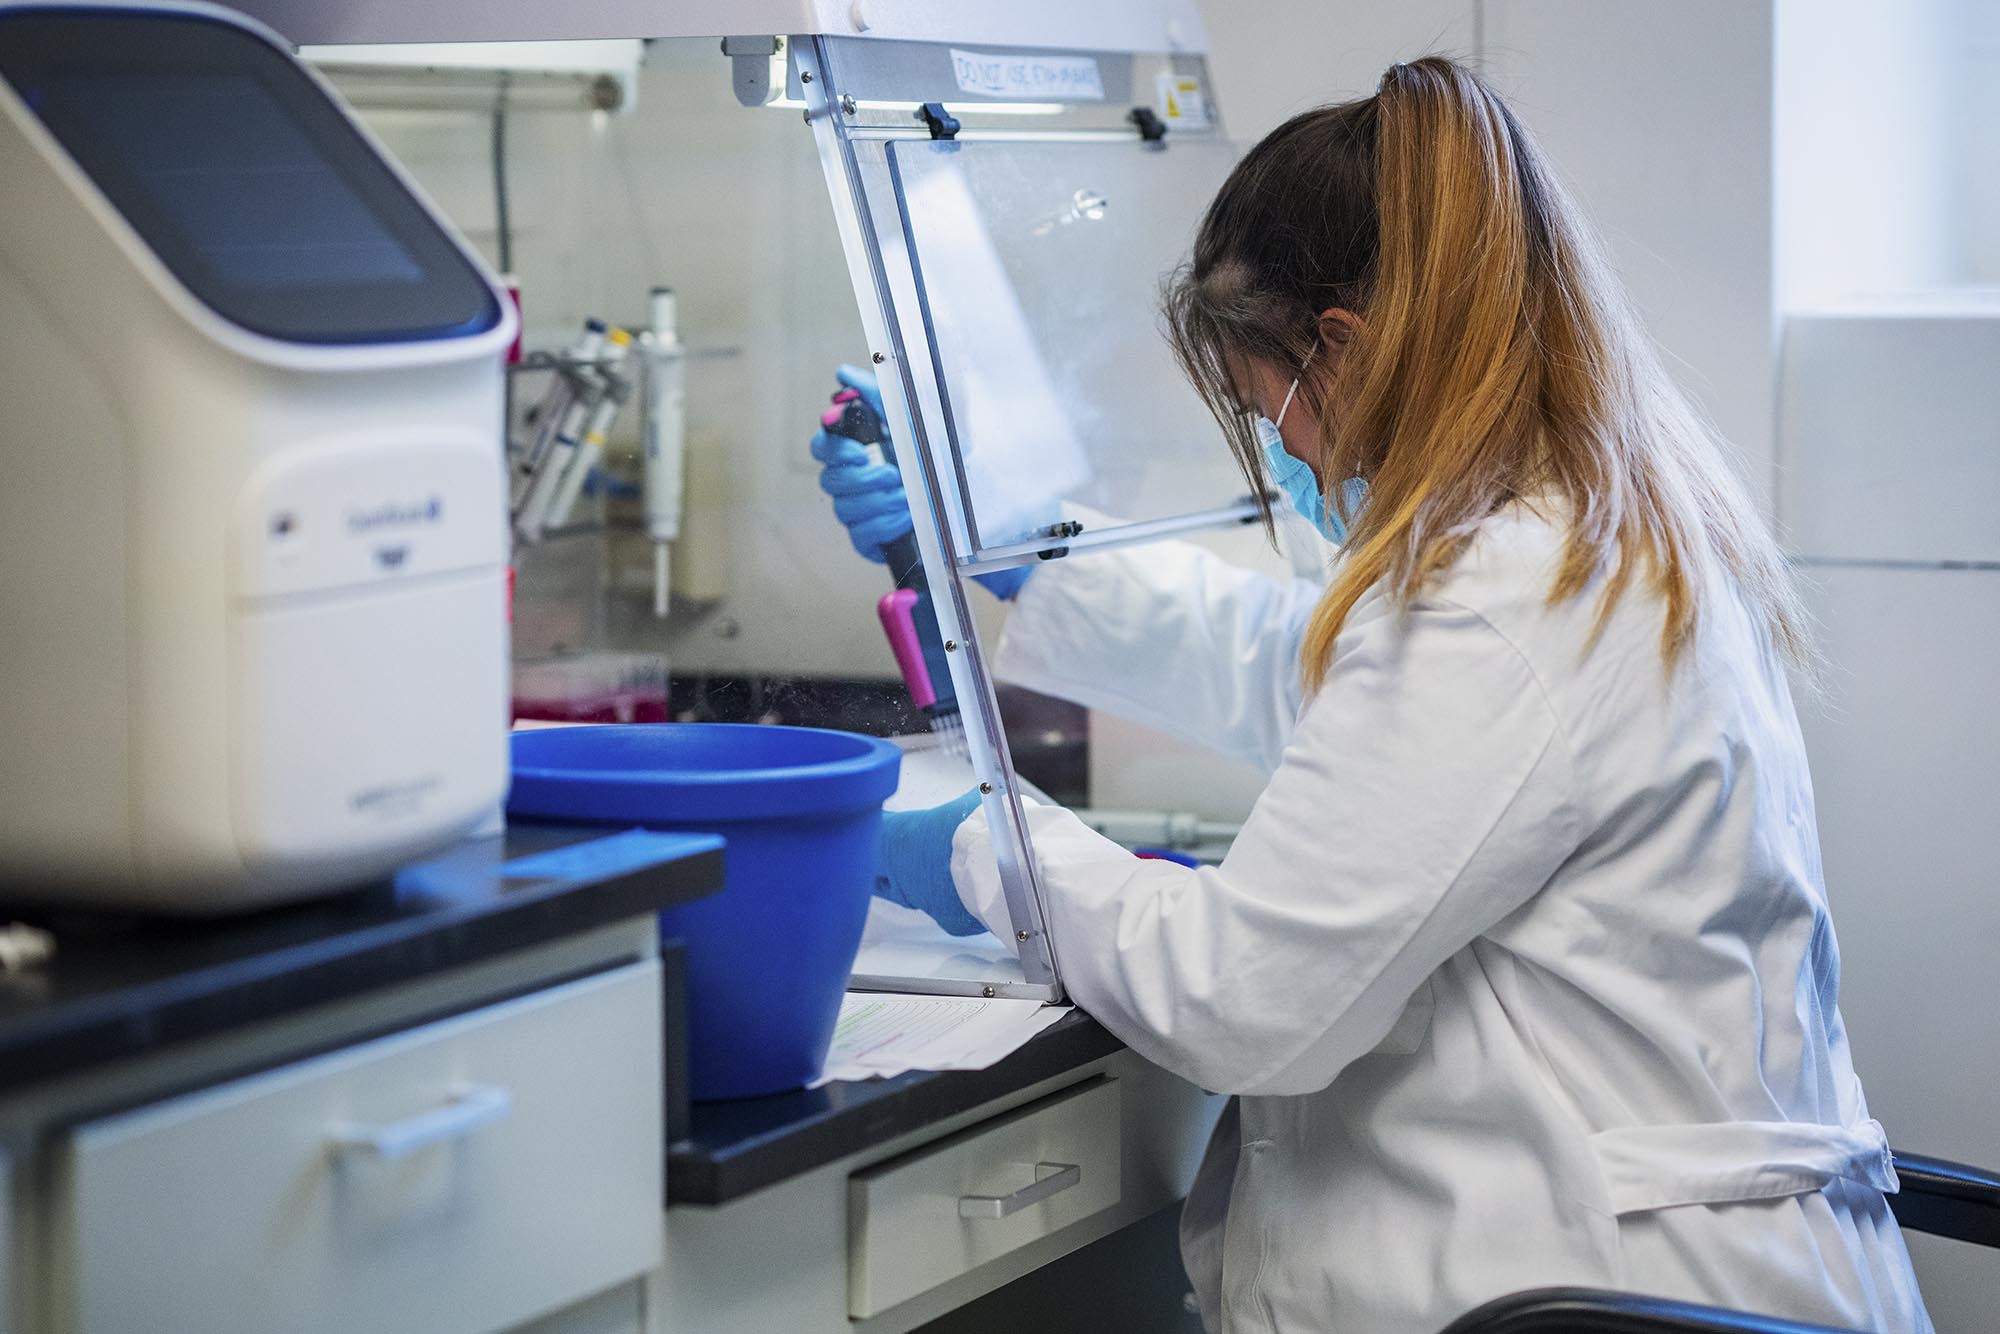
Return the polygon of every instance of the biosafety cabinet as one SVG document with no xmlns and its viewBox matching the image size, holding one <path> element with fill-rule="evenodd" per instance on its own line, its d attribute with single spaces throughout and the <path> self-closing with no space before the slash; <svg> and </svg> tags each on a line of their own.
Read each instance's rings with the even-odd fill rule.
<svg viewBox="0 0 2000 1334">
<path fill-rule="evenodd" d="M 896 989 L 1060 999 L 1063 987 L 1047 935 L 1015 750 L 1038 729 L 991 670 L 996 607 L 971 576 L 1054 561 L 1087 561 L 1111 547 L 1247 529 L 1259 512 L 1200 400 L 1183 380 L 1159 327 L 1160 284 L 1186 256 L 1199 215 L 1236 159 L 1204 58 L 1207 38 L 1192 0 L 986 6 L 905 3 L 399 5 L 252 0 L 245 6 L 343 79 L 365 69 L 378 96 L 392 60 L 441 69 L 409 43 L 645 38 L 647 67 L 672 66 L 672 80 L 646 82 L 636 116 L 651 128 L 619 139 L 629 105 L 596 116 L 616 164 L 583 202 L 607 237 L 681 210 L 700 223 L 652 239 L 652 257 L 680 289 L 679 338 L 688 350 L 685 516 L 674 560 L 694 593 L 675 592 L 670 670 L 677 683 L 718 674 L 699 635 L 675 630 L 714 602 L 707 624 L 753 643 L 749 715 L 899 733 L 910 754 L 898 805 L 931 805 L 977 786 L 991 822 L 1019 951 L 948 938 L 882 904 L 856 969 L 860 983 Z M 823 409 L 837 360 L 858 361 L 878 377 L 887 434 L 916 519 L 910 570 L 862 565 L 819 492 L 805 446 L 811 415 L 756 416 L 804 374 Z M 850 286 L 859 327 L 794 364 L 742 345 L 703 348 L 728 301 L 701 302 L 692 254 L 753 232 L 761 248 L 741 268 L 787 265 L 786 248 L 815 244 L 849 282 L 825 287 L 803 270 L 783 294 L 788 337 L 804 341 L 821 306 L 845 321 Z M 880 613 L 909 615 L 934 700 L 908 703 L 872 605 L 897 582 L 914 595 Z M 811 654 L 865 633 L 871 646 L 866 670 L 817 668 Z M 726 413 L 700 421 L 704 382 L 738 376 Z M 784 230 L 808 188 L 823 236 Z M 755 124 L 758 147 L 723 155 L 713 146 Z M 1129 842 L 1169 843 L 1170 829 L 1148 832 L 1144 815 L 1125 829 Z M 544 553 L 516 552 L 525 599 Z M 474 140 L 468 132 L 455 170 L 475 175 Z M 536 327 L 534 278 L 523 276 L 527 327 Z M 839 596 L 794 590 L 839 575 Z M 808 717 L 784 711 L 806 697 L 822 706 Z M 598 517 L 617 525 L 615 485 Z M 675 695 L 676 716 L 708 715 Z M 517 176 L 514 208 L 534 206 Z M 535 131 L 511 119 L 511 144 Z M 782 483 L 791 509 L 768 499 Z"/>
</svg>

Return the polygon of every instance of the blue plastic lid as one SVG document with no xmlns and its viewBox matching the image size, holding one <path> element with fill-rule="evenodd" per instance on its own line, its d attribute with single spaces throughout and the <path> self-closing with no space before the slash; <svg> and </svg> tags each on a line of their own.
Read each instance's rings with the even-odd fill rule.
<svg viewBox="0 0 2000 1334">
<path fill-rule="evenodd" d="M 597 821 L 745 821 L 849 813 L 877 808 L 897 789 L 902 751 L 889 741 L 838 730 L 708 722 L 589 726 L 523 731 L 512 736 L 513 779 L 507 809 L 517 815 Z"/>
</svg>

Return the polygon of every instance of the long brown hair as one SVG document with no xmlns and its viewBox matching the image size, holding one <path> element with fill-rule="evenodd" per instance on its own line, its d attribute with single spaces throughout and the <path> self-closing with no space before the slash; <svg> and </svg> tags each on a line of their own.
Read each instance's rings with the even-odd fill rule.
<svg viewBox="0 0 2000 1334">
<path fill-rule="evenodd" d="M 1665 604 L 1660 654 L 1670 671 L 1693 639 L 1711 575 L 1731 576 L 1788 660 L 1811 674 L 1807 623 L 1783 555 L 1724 458 L 1725 447 L 1672 383 L 1601 257 L 1590 230 L 1507 108 L 1472 72 L 1450 59 L 1433 57 L 1391 67 L 1371 97 L 1303 113 L 1278 128 L 1242 158 L 1205 215 L 1188 264 L 1166 285 L 1167 329 L 1182 366 L 1222 426 L 1255 495 L 1270 484 L 1237 376 L 1250 361 L 1297 368 L 1319 344 L 1319 312 L 1342 307 L 1360 318 L 1333 370 L 1305 376 L 1299 391 L 1319 420 L 1319 470 L 1329 505 L 1352 524 L 1345 549 L 1306 633 L 1301 663 L 1309 692 L 1324 684 L 1340 629 L 1360 596 L 1379 582 L 1404 607 L 1458 557 L 1483 520 L 1515 500 L 1552 499 L 1568 536 L 1547 597 L 1552 606 L 1577 595 L 1604 573 L 1597 630 L 1637 577 Z M 1341 480 L 1365 478 L 1369 499 L 1348 514 Z"/>
</svg>

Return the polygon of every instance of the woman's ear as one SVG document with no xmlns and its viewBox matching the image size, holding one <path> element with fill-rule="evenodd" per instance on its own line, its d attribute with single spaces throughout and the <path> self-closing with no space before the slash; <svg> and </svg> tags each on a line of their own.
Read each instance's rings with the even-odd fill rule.
<svg viewBox="0 0 2000 1334">
<path fill-rule="evenodd" d="M 1319 335 L 1324 345 L 1331 351 L 1340 351 L 1362 329 L 1362 322 L 1359 316 L 1346 308 L 1334 307 L 1323 310 L 1318 317 Z"/>
<path fill-rule="evenodd" d="M 1316 403 L 1323 401 L 1322 396 L 1339 371 L 1349 346 L 1362 327 L 1361 318 L 1345 308 L 1335 307 L 1323 310 L 1318 317 L 1319 354 L 1315 359 L 1311 377 L 1314 383 Z"/>
</svg>

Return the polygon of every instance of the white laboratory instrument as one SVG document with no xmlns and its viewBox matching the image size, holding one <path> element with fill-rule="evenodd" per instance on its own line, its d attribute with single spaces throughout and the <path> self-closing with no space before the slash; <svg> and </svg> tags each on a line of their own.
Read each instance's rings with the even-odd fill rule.
<svg viewBox="0 0 2000 1334">
<path fill-rule="evenodd" d="M 651 292 L 650 328 L 642 340 L 644 379 L 642 427 L 643 499 L 647 530 L 654 549 L 654 615 L 659 618 L 667 617 L 671 599 L 670 546 L 680 535 L 685 465 L 685 352 L 678 338 L 676 299 L 671 288 L 656 287 Z"/>
<path fill-rule="evenodd" d="M 0 6 L 0 461 L 0 561 L 9 573 L 0 608 L 0 876 L 7 896 L 197 913 L 244 909 L 369 880 L 460 835 L 501 799 L 506 781 L 507 646 L 501 358 L 516 319 L 491 275 L 277 36 L 226 11 L 201 4 Z"/>
</svg>

